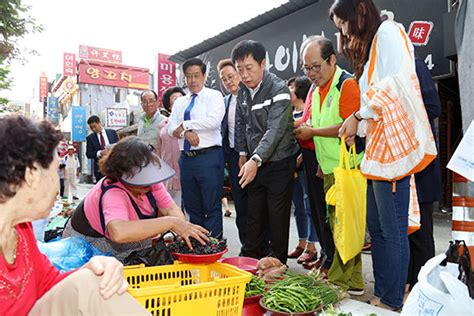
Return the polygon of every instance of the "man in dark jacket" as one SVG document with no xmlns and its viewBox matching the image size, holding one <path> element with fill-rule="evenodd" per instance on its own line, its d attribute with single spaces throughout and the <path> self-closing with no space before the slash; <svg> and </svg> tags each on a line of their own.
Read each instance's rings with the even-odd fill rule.
<svg viewBox="0 0 474 316">
<path fill-rule="evenodd" d="M 217 68 L 222 83 L 229 94 L 224 97 L 224 101 L 226 109 L 221 127 L 224 156 L 226 167 L 229 173 L 232 195 L 235 207 L 236 215 L 236 223 L 240 241 L 243 246 L 246 238 L 247 220 L 247 190 L 240 187 L 238 175 L 240 171 L 239 164 L 239 153 L 236 149 L 236 137 L 235 133 L 237 101 L 237 97 L 241 80 L 238 74 L 235 66 L 230 59 L 224 59 L 218 62 Z"/>
<path fill-rule="evenodd" d="M 286 263 L 288 248 L 290 213 L 294 173 L 298 148 L 294 135 L 292 114 L 289 89 L 284 81 L 266 70 L 265 49 L 261 43 L 251 40 L 246 40 L 237 44 L 232 51 L 232 61 L 236 66 L 242 80 L 237 100 L 236 147 L 240 154 L 239 164 L 241 168 L 240 173 L 240 184 L 243 188 L 248 186 L 248 201 L 247 234 L 241 255 L 259 258 L 265 255 L 261 251 L 265 238 L 266 231 L 270 230 L 270 255 L 277 257 L 281 262 Z"/>
<path fill-rule="evenodd" d="M 93 169 L 94 175 L 97 183 L 103 176 L 99 170 L 98 163 L 99 159 L 107 152 L 109 146 L 115 143 L 119 140 L 118 136 L 115 130 L 111 129 L 105 129 L 102 125 L 98 116 L 92 115 L 87 121 L 90 128 L 93 133 L 87 136 L 86 141 L 87 146 L 86 149 L 86 157 L 94 160 Z"/>
</svg>

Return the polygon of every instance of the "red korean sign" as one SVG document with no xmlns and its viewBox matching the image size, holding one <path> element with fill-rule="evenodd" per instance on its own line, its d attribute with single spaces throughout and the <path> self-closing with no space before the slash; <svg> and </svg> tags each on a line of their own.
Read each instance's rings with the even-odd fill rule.
<svg viewBox="0 0 474 316">
<path fill-rule="evenodd" d="M 158 54 L 158 64 L 157 81 L 157 85 L 158 96 L 161 101 L 162 95 L 167 89 L 176 85 L 176 63 L 168 60 L 169 55 L 162 54 Z"/>
<path fill-rule="evenodd" d="M 79 45 L 79 57 L 83 59 L 93 60 L 120 64 L 122 63 L 122 53 L 121 51 L 92 47 L 84 45 Z"/>
<path fill-rule="evenodd" d="M 48 96 L 49 85 L 47 76 L 43 75 L 41 75 L 39 79 L 40 80 L 39 85 L 39 100 L 40 102 L 44 102 L 44 98 Z"/>
<path fill-rule="evenodd" d="M 100 85 L 138 89 L 149 89 L 149 69 L 133 67 L 121 65 L 101 63 L 81 60 L 79 64 L 79 83 L 86 83 Z"/>
<path fill-rule="evenodd" d="M 429 37 L 433 28 L 433 24 L 432 22 L 424 21 L 413 21 L 410 25 L 408 35 L 413 45 L 418 46 L 426 46 L 429 40 Z"/>
<path fill-rule="evenodd" d="M 71 53 L 64 53 L 63 62 L 63 75 L 66 76 L 75 76 L 76 74 L 76 63 L 75 54 Z"/>
</svg>

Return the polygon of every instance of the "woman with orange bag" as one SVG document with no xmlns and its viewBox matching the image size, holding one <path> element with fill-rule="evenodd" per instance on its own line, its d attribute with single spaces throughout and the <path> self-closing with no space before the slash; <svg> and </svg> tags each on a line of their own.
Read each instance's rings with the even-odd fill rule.
<svg viewBox="0 0 474 316">
<path fill-rule="evenodd" d="M 347 144 L 353 143 L 356 133 L 367 136 L 365 156 L 360 169 L 369 179 L 367 190 L 367 223 L 372 240 L 372 250 L 373 270 L 375 281 L 374 297 L 368 303 L 392 310 L 398 310 L 402 307 L 409 260 L 408 233 L 408 213 L 410 198 L 410 174 L 424 168 L 436 155 L 432 136 L 423 130 L 428 121 L 424 109 L 415 70 L 413 47 L 402 27 L 393 21 L 382 21 L 380 14 L 372 0 L 336 0 L 330 10 L 330 17 L 340 32 L 340 42 L 344 54 L 351 63 L 360 86 L 361 96 L 361 109 L 345 120 L 340 130 L 340 135 L 345 135 Z M 403 93 L 407 90 L 414 93 Z"/>
</svg>

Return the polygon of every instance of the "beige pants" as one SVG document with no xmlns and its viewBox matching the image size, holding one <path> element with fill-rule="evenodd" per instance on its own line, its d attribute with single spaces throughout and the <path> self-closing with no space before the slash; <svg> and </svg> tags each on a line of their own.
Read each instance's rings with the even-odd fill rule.
<svg viewBox="0 0 474 316">
<path fill-rule="evenodd" d="M 131 296 L 127 293 L 120 295 L 115 295 L 105 301 L 100 294 L 99 287 L 100 277 L 96 276 L 93 272 L 88 269 L 82 269 L 72 274 L 57 284 L 36 302 L 29 314 L 30 315 L 49 315 L 53 316 L 58 315 L 138 315 L 150 315 L 150 313 L 143 307 Z"/>
<path fill-rule="evenodd" d="M 69 196 L 69 193 L 71 193 L 73 197 L 77 197 L 77 181 L 76 172 L 73 170 L 66 170 L 65 185 L 64 195 L 67 197 Z"/>
</svg>

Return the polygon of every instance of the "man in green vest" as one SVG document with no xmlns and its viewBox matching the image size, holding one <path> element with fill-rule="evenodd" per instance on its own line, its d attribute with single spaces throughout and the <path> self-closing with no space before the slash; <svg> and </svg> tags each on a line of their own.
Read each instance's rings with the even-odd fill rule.
<svg viewBox="0 0 474 316">
<path fill-rule="evenodd" d="M 313 94 L 311 126 L 302 126 L 296 130 L 296 137 L 302 140 L 307 140 L 313 138 L 316 150 L 316 156 L 323 175 L 325 193 L 334 183 L 334 168 L 339 164 L 340 144 L 338 132 L 344 120 L 360 109 L 360 92 L 356 80 L 347 72 L 336 65 L 336 57 L 332 41 L 322 36 L 310 36 L 303 45 L 303 71 L 313 82 L 316 88 Z M 362 274 L 362 268 L 361 253 L 343 264 L 336 248 L 333 261 L 328 273 L 328 279 L 348 291 L 352 295 L 364 295 L 364 282 Z M 335 219 L 335 206 L 328 206 L 329 224 L 333 227 Z M 359 153 L 359 162 L 362 157 Z"/>
</svg>

